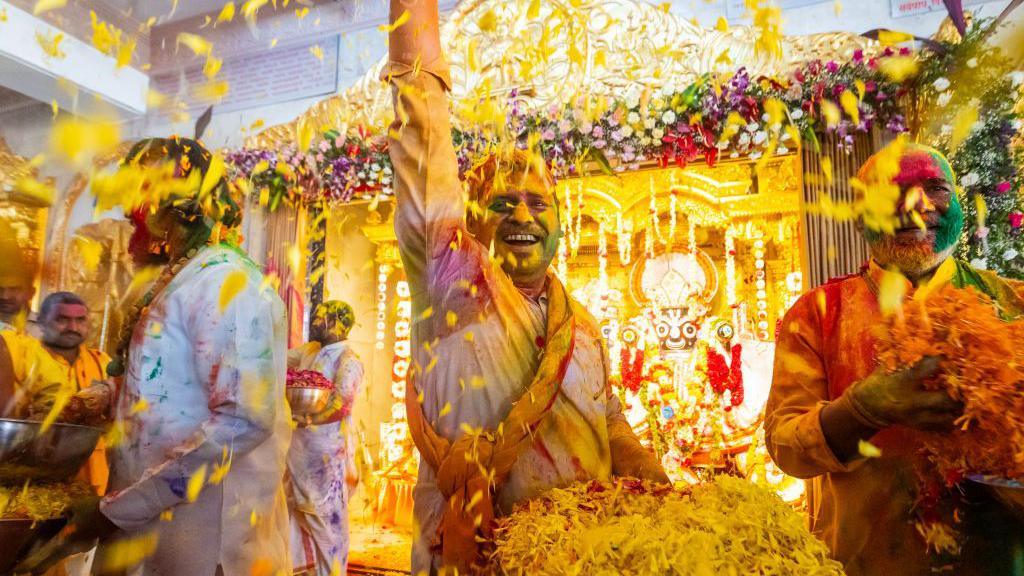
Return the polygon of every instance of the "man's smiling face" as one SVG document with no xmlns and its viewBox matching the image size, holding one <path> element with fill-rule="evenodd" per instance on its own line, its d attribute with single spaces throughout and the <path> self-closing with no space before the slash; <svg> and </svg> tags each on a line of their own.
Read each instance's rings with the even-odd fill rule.
<svg viewBox="0 0 1024 576">
<path fill-rule="evenodd" d="M 908 276 L 917 276 L 932 270 L 953 253 L 963 227 L 963 213 L 955 189 L 955 180 L 947 162 L 936 152 L 925 147 L 915 146 L 907 149 L 900 159 L 900 169 L 893 181 L 900 189 L 896 213 L 899 222 L 893 235 L 864 230 L 874 259 L 881 266 L 894 266 Z"/>
<path fill-rule="evenodd" d="M 548 268 L 556 253 L 559 239 L 561 235 L 557 203 L 550 180 L 534 173 L 529 172 L 515 177 L 501 189 L 492 191 L 480 204 L 484 215 L 475 221 L 472 230 L 477 239 L 486 246 L 493 246 L 494 256 L 500 259 L 503 269 L 519 287 L 531 287 L 543 282 Z"/>
</svg>

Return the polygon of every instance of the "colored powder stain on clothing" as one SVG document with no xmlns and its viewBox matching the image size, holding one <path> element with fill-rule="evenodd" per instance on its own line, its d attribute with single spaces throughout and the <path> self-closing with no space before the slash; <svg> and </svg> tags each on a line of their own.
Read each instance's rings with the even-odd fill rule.
<svg viewBox="0 0 1024 576">
<path fill-rule="evenodd" d="M 187 487 L 187 479 L 181 477 L 166 479 L 168 487 L 172 493 L 180 498 L 185 498 Z"/>
<path fill-rule="evenodd" d="M 147 377 L 147 381 L 151 381 L 161 376 L 163 372 L 162 362 L 162 358 L 157 358 L 156 364 L 153 369 Z"/>
</svg>

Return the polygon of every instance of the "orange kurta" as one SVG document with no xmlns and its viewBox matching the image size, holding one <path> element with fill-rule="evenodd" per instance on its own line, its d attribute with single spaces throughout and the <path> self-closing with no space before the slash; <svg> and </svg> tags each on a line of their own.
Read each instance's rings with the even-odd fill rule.
<svg viewBox="0 0 1024 576">
<path fill-rule="evenodd" d="M 766 410 L 766 443 L 773 460 L 787 473 L 807 480 L 810 529 L 826 542 L 850 575 L 912 575 L 930 572 L 925 543 L 915 530 L 912 507 L 917 495 L 918 480 L 913 467 L 920 447 L 906 428 L 889 427 L 870 439 L 882 451 L 881 457 L 840 463 L 827 444 L 820 423 L 820 412 L 829 402 L 849 403 L 845 390 L 874 371 L 877 366 L 871 329 L 884 321 L 873 286 L 878 286 L 884 271 L 872 263 L 867 273 L 827 284 L 803 296 L 783 318 L 778 339 L 772 388 Z M 954 280 L 958 264 L 949 258 L 922 290 L 933 290 Z M 908 281 L 908 294 L 916 293 Z"/>
<path fill-rule="evenodd" d="M 105 352 L 82 345 L 75 362 L 71 364 L 62 356 L 51 353 L 53 357 L 66 373 L 68 382 L 74 382 L 76 392 L 88 387 L 95 381 L 103 381 L 107 379 L 106 368 L 110 361 L 110 357 Z M 109 469 L 105 451 L 105 446 L 102 439 L 87 462 L 80 475 L 85 480 L 96 489 L 97 493 L 101 495 L 105 493 L 109 475 Z"/>
</svg>

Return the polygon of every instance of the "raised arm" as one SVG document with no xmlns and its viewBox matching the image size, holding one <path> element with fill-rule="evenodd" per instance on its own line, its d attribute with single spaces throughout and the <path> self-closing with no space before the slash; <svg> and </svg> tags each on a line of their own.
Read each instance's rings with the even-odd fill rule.
<svg viewBox="0 0 1024 576">
<path fill-rule="evenodd" d="M 444 256 L 452 254 L 465 237 L 465 207 L 455 151 L 452 144 L 447 91 L 450 86 L 448 68 L 440 49 L 437 0 L 391 0 L 391 22 L 405 21 L 390 33 L 390 62 L 388 77 L 392 85 L 396 119 L 389 132 L 390 154 L 395 172 L 396 206 L 395 229 L 415 302 L 420 309 L 426 306 L 425 296 L 433 278 L 437 278 L 437 261 Z"/>
</svg>

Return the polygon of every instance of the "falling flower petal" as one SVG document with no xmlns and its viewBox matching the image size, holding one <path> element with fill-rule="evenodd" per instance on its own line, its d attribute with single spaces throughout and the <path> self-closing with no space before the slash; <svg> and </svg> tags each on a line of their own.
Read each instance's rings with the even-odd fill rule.
<svg viewBox="0 0 1024 576">
<path fill-rule="evenodd" d="M 213 46 L 211 42 L 198 35 L 185 32 L 180 32 L 175 40 L 177 45 L 183 44 L 193 51 L 194 55 L 205 56 L 209 55 L 212 51 Z"/>
<path fill-rule="evenodd" d="M 216 20 L 217 23 L 230 22 L 234 19 L 236 11 L 235 2 L 229 2 L 224 5 Z"/>
<path fill-rule="evenodd" d="M 38 0 L 33 9 L 33 15 L 39 15 L 48 11 L 61 8 L 67 4 L 67 0 Z"/>
<path fill-rule="evenodd" d="M 202 463 L 189 479 L 187 484 L 186 495 L 187 501 L 191 503 L 196 501 L 199 495 L 206 483 L 207 471 L 207 465 Z"/>
<path fill-rule="evenodd" d="M 218 303 L 219 311 L 223 314 L 228 306 L 238 295 L 245 287 L 247 283 L 247 277 L 244 271 L 236 270 L 228 275 L 225 279 L 220 290 Z"/>
<path fill-rule="evenodd" d="M 62 59 L 67 56 L 60 48 L 61 43 L 65 37 L 63 33 L 59 33 L 53 34 L 36 31 L 35 36 L 37 43 L 43 51 L 46 56 L 56 59 Z"/>
<path fill-rule="evenodd" d="M 379 30 L 385 33 L 393 32 L 408 22 L 411 16 L 408 10 L 404 10 L 393 23 L 379 26 Z"/>
<path fill-rule="evenodd" d="M 74 241 L 80 257 L 87 271 L 94 272 L 97 268 L 103 251 L 103 247 L 98 241 L 81 236 L 75 236 Z"/>
</svg>

